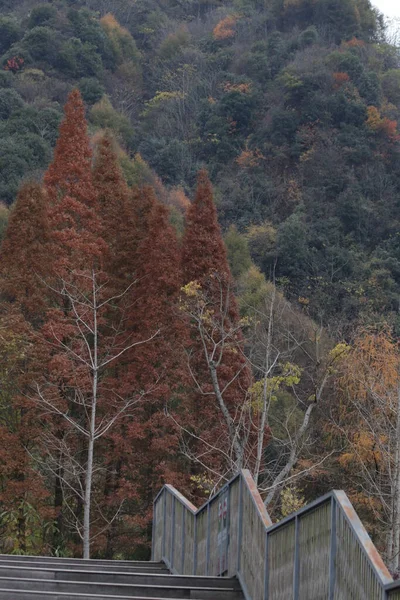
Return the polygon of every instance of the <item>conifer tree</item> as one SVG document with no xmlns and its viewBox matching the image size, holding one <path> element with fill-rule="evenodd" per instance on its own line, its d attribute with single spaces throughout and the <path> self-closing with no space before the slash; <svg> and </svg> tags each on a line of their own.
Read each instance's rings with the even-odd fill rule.
<svg viewBox="0 0 400 600">
<path fill-rule="evenodd" d="M 237 304 L 233 291 L 233 281 L 213 199 L 212 186 L 205 171 L 200 171 L 198 178 L 198 185 L 194 201 L 187 213 L 187 222 L 182 251 L 182 269 L 184 274 L 183 305 L 191 323 L 191 342 L 188 349 L 190 358 L 189 365 L 196 391 L 193 397 L 192 414 L 189 410 L 189 422 L 195 429 L 195 438 L 187 442 L 187 456 L 196 460 L 199 454 L 206 452 L 209 460 L 201 462 L 215 478 L 215 472 L 224 479 L 251 461 L 251 453 L 248 442 L 251 437 L 251 427 L 248 411 L 247 393 L 251 380 L 251 374 L 243 355 L 243 341 Z M 227 460 L 230 455 L 233 459 Z"/>
<path fill-rule="evenodd" d="M 181 284 L 180 255 L 176 232 L 169 222 L 169 210 L 159 203 L 150 187 L 145 187 L 137 198 L 137 209 L 141 208 L 146 214 L 144 221 L 142 212 L 142 238 L 138 247 L 135 270 L 137 280 L 131 291 L 131 303 L 127 321 L 129 329 L 140 339 L 148 339 L 156 333 L 155 337 L 147 344 L 135 347 L 124 357 L 125 367 L 121 369 L 121 376 L 126 389 L 144 389 L 146 394 L 145 401 L 132 416 L 125 419 L 122 432 L 114 432 L 113 443 L 115 451 L 120 457 L 122 479 L 120 493 L 131 501 L 127 508 L 146 537 L 151 517 L 152 497 L 165 481 L 182 482 L 181 463 L 179 456 L 179 435 L 173 420 L 165 417 L 172 405 L 179 405 L 179 391 L 185 381 L 184 357 L 183 352 L 186 329 L 177 307 Z"/>
<path fill-rule="evenodd" d="M 84 106 L 79 90 L 73 90 L 70 94 L 64 110 L 65 116 L 60 128 L 53 161 L 45 174 L 44 181 L 49 197 L 49 214 L 53 245 L 52 250 L 55 262 L 54 269 L 88 268 L 92 266 L 93 261 L 101 262 L 100 258 L 106 247 L 102 240 L 100 220 L 97 213 L 98 203 L 96 190 L 93 184 L 92 169 L 92 154 L 87 129 Z"/>
<path fill-rule="evenodd" d="M 21 188 L 14 207 L 10 216 L 5 236 L 0 249 L 0 277 L 1 295 L 4 300 L 19 305 L 25 318 L 36 327 L 42 322 L 47 304 L 44 280 L 48 275 L 50 267 L 50 257 L 48 245 L 49 238 L 48 203 L 47 195 L 41 186 L 36 183 L 27 183 Z"/>
<path fill-rule="evenodd" d="M 206 171 L 202 170 L 198 174 L 196 195 L 194 200 L 187 212 L 185 233 L 182 248 L 182 270 L 185 283 L 196 280 L 200 282 L 210 276 L 213 272 L 217 272 L 226 279 L 230 279 L 230 273 L 225 245 L 223 241 L 220 227 L 218 221 L 216 208 L 214 203 L 212 186 Z"/>
<path fill-rule="evenodd" d="M 95 158 L 93 170 L 93 182 L 97 194 L 98 208 L 98 215 L 101 220 L 102 236 L 107 245 L 107 254 L 105 268 L 108 278 L 114 280 L 115 292 L 119 293 L 133 281 L 134 273 L 133 254 L 137 248 L 136 229 L 133 206 L 130 200 L 130 192 L 120 167 L 114 141 L 110 133 L 106 133 L 97 144 L 95 151 Z"/>
</svg>

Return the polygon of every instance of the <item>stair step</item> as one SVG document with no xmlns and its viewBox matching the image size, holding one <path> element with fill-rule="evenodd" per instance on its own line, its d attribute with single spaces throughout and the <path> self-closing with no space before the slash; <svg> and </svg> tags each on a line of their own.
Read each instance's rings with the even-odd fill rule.
<svg viewBox="0 0 400 600">
<path fill-rule="evenodd" d="M 48 557 L 24 555 L 14 555 L 0 554 L 0 563 L 3 561 L 16 561 L 40 563 L 42 562 L 59 564 L 78 565 L 97 565 L 114 567 L 117 566 L 123 566 L 136 568 L 139 567 L 145 567 L 157 569 L 165 569 L 165 563 L 158 561 L 138 561 L 118 560 L 96 559 L 87 559 L 58 557 Z"/>
<path fill-rule="evenodd" d="M 92 595 L 72 593 L 49 592 L 27 591 L 8 589 L 2 588 L 4 589 L 0 589 L 0 600 L 38 600 L 42 598 L 46 600 L 131 600 L 132 596 L 126 596 Z M 164 600 L 163 596 L 156 597 L 154 596 L 146 596 L 144 597 L 135 597 L 135 600 Z M 178 598 L 169 598 L 169 600 L 181 600 Z M 191 600 L 197 600 L 194 596 Z"/>
<path fill-rule="evenodd" d="M 70 565 L 66 563 L 59 564 L 51 562 L 43 561 L 37 563 L 29 561 L 0 561 L 0 570 L 16 569 L 29 570 L 43 570 L 51 572 L 65 571 L 70 573 L 77 572 L 98 572 L 106 574 L 117 574 L 130 575 L 142 574 L 150 576 L 167 575 L 171 572 L 164 566 L 164 568 L 154 568 L 145 566 L 137 567 L 130 567 L 117 565 L 115 566 L 91 564 L 78 564 Z"/>
<path fill-rule="evenodd" d="M 133 597 L 152 597 L 189 599 L 196 598 L 203 600 L 240 600 L 243 596 L 237 587 L 224 588 L 208 586 L 204 587 L 169 585 L 160 586 L 156 585 L 137 585 L 89 582 L 23 578 L 16 579 L 9 577 L 0 577 L 0 589 L 8 589 L 33 592 L 71 593 L 91 595 Z"/>
<path fill-rule="evenodd" d="M 16 579 L 31 579 L 63 581 L 88 582 L 116 584 L 142 585 L 198 587 L 232 588 L 240 589 L 238 581 L 233 578 L 190 576 L 181 575 L 137 573 L 127 572 L 118 572 L 89 569 L 72 570 L 57 568 L 31 567 L 11 564 L 4 566 L 0 564 L 0 578 L 5 577 Z"/>
</svg>

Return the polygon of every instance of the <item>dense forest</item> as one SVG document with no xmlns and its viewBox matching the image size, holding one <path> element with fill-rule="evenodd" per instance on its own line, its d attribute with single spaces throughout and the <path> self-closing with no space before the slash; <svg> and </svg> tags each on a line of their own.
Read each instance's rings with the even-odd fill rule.
<svg viewBox="0 0 400 600">
<path fill-rule="evenodd" d="M 152 501 L 163 482 L 172 483 L 198 503 L 243 467 L 250 468 L 273 519 L 278 519 L 334 487 L 345 488 L 394 573 L 400 567 L 400 356 L 398 347 L 400 274 L 400 49 L 389 42 L 382 16 L 365 0 L 201 0 L 187 2 L 143 0 L 0 0 L 0 438 L 0 551 L 17 552 L 128 558 L 148 556 Z"/>
</svg>

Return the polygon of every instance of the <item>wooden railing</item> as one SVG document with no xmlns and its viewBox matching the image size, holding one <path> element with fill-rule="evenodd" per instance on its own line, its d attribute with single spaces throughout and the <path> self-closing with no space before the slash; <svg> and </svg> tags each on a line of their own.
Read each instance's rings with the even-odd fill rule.
<svg viewBox="0 0 400 600">
<path fill-rule="evenodd" d="M 192 575 L 225 575 L 238 577 L 247 600 L 400 600 L 400 581 L 395 583 L 343 490 L 330 493 L 276 524 L 272 523 L 250 473 L 244 470 L 198 509 L 170 485 L 165 485 L 156 498 L 154 504 L 152 560 L 163 560 L 173 573 Z"/>
</svg>

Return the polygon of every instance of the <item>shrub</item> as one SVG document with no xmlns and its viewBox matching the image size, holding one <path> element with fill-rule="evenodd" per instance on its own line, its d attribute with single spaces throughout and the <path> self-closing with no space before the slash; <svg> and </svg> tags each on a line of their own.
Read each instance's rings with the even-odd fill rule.
<svg viewBox="0 0 400 600">
<path fill-rule="evenodd" d="M 8 50 L 14 43 L 18 41 L 21 35 L 21 31 L 19 26 L 16 20 L 12 18 L 8 17 L 0 17 L 0 54 L 2 54 Z"/>
<path fill-rule="evenodd" d="M 97 127 L 104 129 L 109 129 L 114 132 L 116 136 L 124 141 L 127 146 L 131 146 L 133 139 L 133 129 L 128 118 L 122 115 L 115 110 L 107 96 L 103 96 L 103 98 L 93 106 L 90 112 L 90 122 Z"/>
<path fill-rule="evenodd" d="M 9 88 L 12 86 L 13 80 L 13 76 L 11 72 L 3 70 L 1 70 L 0 73 L 0 88 Z"/>
<path fill-rule="evenodd" d="M 57 57 L 55 65 L 64 73 L 69 76 L 78 78 L 85 77 L 99 76 L 102 70 L 102 63 L 101 58 L 97 52 L 95 46 L 87 42 L 83 43 L 80 39 L 72 38 L 64 43 Z"/>
<path fill-rule="evenodd" d="M 79 81 L 78 87 L 86 104 L 92 105 L 99 101 L 103 96 L 105 91 L 103 85 L 98 79 L 94 78 L 84 78 Z"/>
<path fill-rule="evenodd" d="M 25 35 L 21 42 L 29 51 L 32 57 L 37 60 L 42 60 L 51 62 L 57 50 L 58 43 L 57 42 L 56 32 L 48 27 L 38 26 L 28 31 Z"/>
<path fill-rule="evenodd" d="M 115 61 L 119 64 L 126 60 L 131 60 L 135 62 L 138 62 L 140 56 L 135 41 L 129 31 L 120 25 L 113 15 L 109 13 L 102 18 L 100 22 L 103 29 L 109 41 L 114 57 Z"/>
<path fill-rule="evenodd" d="M 23 107 L 24 103 L 21 97 L 15 90 L 11 89 L 0 89 L 0 120 L 8 119 L 13 112 Z"/>
<path fill-rule="evenodd" d="M 57 9 L 50 4 L 43 4 L 37 6 L 32 9 L 29 19 L 28 24 L 28 28 L 32 29 L 39 26 L 45 25 L 52 23 L 56 19 L 57 13 Z"/>
</svg>

